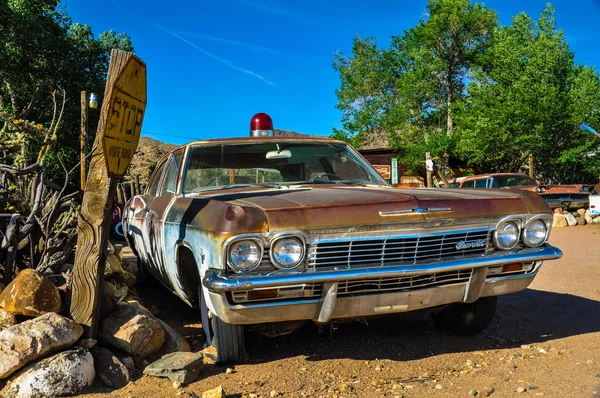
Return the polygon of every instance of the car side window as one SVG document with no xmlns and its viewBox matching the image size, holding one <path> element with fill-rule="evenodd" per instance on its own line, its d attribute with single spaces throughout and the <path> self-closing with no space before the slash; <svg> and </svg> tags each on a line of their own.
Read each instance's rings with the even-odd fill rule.
<svg viewBox="0 0 600 398">
<path fill-rule="evenodd" d="M 475 188 L 486 188 L 487 183 L 487 179 L 479 179 L 475 180 Z"/>
<path fill-rule="evenodd" d="M 462 188 L 474 188 L 474 185 L 475 181 L 473 180 L 469 181 L 467 181 L 462 184 L 461 187 Z"/>
<path fill-rule="evenodd" d="M 180 165 L 182 157 L 183 151 L 177 151 L 170 159 L 168 164 L 164 181 L 160 192 L 160 196 L 169 195 L 174 195 L 176 191 L 177 180 L 179 173 Z"/>
<path fill-rule="evenodd" d="M 151 196 L 156 196 L 156 195 L 161 179 L 165 166 L 167 162 L 162 162 L 155 171 L 153 175 L 153 177 L 149 184 L 149 188 L 148 189 L 147 194 Z"/>
</svg>

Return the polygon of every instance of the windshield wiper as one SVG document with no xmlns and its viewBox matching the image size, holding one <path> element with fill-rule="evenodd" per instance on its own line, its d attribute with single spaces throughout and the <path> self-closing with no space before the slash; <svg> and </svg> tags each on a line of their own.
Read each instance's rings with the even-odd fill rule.
<svg viewBox="0 0 600 398">
<path fill-rule="evenodd" d="M 265 182 L 267 183 L 255 183 L 233 184 L 229 184 L 224 186 L 216 187 L 207 187 L 197 191 L 195 193 L 215 191 L 230 189 L 235 188 L 259 187 L 275 188 L 279 188 L 281 186 L 277 183 Z"/>
</svg>

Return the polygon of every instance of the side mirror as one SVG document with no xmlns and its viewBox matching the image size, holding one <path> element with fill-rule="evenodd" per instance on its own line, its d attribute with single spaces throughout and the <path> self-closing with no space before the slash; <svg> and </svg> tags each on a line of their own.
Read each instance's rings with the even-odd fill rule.
<svg viewBox="0 0 600 398">
<path fill-rule="evenodd" d="M 266 159 L 279 159 L 290 158 L 292 155 L 290 151 L 291 150 L 278 150 L 276 151 L 270 151 L 266 153 Z"/>
</svg>

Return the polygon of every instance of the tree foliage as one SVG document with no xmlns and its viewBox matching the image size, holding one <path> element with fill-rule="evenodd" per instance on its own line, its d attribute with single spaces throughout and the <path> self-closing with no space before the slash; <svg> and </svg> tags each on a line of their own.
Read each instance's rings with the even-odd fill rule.
<svg viewBox="0 0 600 398">
<path fill-rule="evenodd" d="M 57 0 L 0 0 L 0 43 L 0 93 L 0 145 L 4 144 L 4 151 L 0 153 L 0 162 L 7 164 L 30 164 L 35 162 L 41 141 L 39 136 L 44 136 L 53 120 L 57 118 L 55 102 L 64 103 L 64 111 L 58 131 L 53 136 L 55 143 L 45 158 L 48 175 L 62 175 L 59 157 L 70 168 L 78 162 L 80 121 L 80 91 L 103 93 L 111 48 L 117 48 L 129 51 L 134 50 L 127 34 L 118 34 L 113 31 L 105 32 L 95 37 L 90 26 L 73 22 Z M 31 141 L 25 144 L 32 146 L 29 157 L 15 157 L 15 151 L 6 149 L 10 142 L 24 144 L 24 139 Z M 39 126 L 37 136 L 24 137 L 20 140 L 15 138 L 24 132 L 23 126 Z M 90 126 L 96 126 L 98 114 L 90 113 Z"/>
<path fill-rule="evenodd" d="M 347 57 L 340 53 L 336 54 L 333 65 L 335 70 L 340 74 L 341 88 L 337 90 L 338 102 L 337 107 L 343 111 L 343 128 L 351 135 L 359 135 L 365 142 L 373 132 L 389 136 L 392 146 L 404 155 L 406 164 L 414 166 L 419 164 L 427 151 L 435 155 L 445 155 L 452 146 L 453 110 L 455 103 L 464 97 L 464 82 L 476 64 L 479 53 L 486 48 L 490 35 L 497 23 L 497 17 L 495 12 L 478 3 L 473 4 L 468 0 L 430 0 L 427 7 L 429 17 L 402 35 L 392 37 L 390 48 L 377 48 L 375 39 L 354 37 L 352 56 Z"/>
<path fill-rule="evenodd" d="M 367 143 L 373 134 L 388 134 L 392 145 L 404 158 L 404 162 L 413 168 L 419 167 L 426 151 L 435 156 L 452 155 L 488 171 L 502 172 L 522 170 L 530 154 L 534 155 L 536 170 L 547 182 L 594 181 L 600 177 L 600 143 L 595 136 L 580 130 L 579 124 L 583 122 L 600 127 L 600 78 L 594 69 L 576 64 L 563 32 L 555 27 L 554 8 L 550 4 L 536 22 L 523 12 L 514 17 L 511 26 L 498 27 L 496 13 L 483 5 L 465 0 L 431 0 L 427 7 L 428 17 L 402 35 L 393 37 L 389 48 L 378 48 L 374 38 L 354 38 L 352 56 L 336 54 L 333 66 L 340 76 L 341 88 L 336 92 L 344 130 L 335 132 L 338 136 L 359 137 L 360 142 Z"/>
</svg>

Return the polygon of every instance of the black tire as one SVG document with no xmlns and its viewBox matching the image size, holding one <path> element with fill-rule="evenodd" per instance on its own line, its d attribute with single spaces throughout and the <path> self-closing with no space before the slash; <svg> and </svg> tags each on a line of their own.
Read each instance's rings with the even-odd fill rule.
<svg viewBox="0 0 600 398">
<path fill-rule="evenodd" d="M 437 313 L 431 314 L 437 326 L 445 329 L 460 336 L 468 336 L 477 334 L 487 328 L 490 324 L 494 316 L 497 304 L 497 296 L 483 297 L 472 303 L 457 303 L 449 305 Z"/>
<path fill-rule="evenodd" d="M 142 287 L 146 287 L 148 284 L 148 277 L 147 272 L 144 268 L 144 265 L 138 255 L 137 260 L 138 271 L 136 276 L 137 278 L 137 284 Z"/>
<path fill-rule="evenodd" d="M 234 325 L 226 323 L 216 316 L 214 314 L 211 319 L 211 324 L 213 333 L 212 344 L 217 353 L 217 364 L 237 364 L 245 362 L 246 358 L 245 340 L 244 327 L 241 325 Z"/>
</svg>

